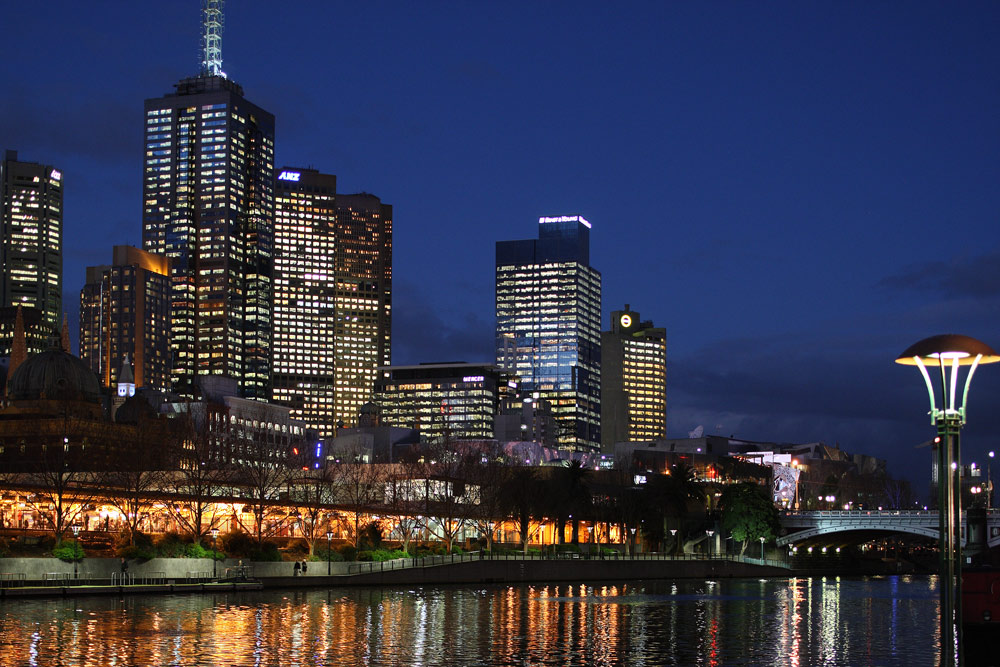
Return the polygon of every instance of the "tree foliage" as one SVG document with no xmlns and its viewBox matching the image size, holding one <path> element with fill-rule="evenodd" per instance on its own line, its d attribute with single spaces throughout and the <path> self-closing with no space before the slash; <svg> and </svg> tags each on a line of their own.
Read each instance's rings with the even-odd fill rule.
<svg viewBox="0 0 1000 667">
<path fill-rule="evenodd" d="M 768 493 L 768 488 L 751 482 L 746 482 L 726 486 L 719 501 L 722 512 L 722 527 L 737 540 L 743 542 L 744 551 L 748 542 L 758 541 L 762 537 L 767 541 L 775 540 L 779 528 L 778 511 Z"/>
</svg>

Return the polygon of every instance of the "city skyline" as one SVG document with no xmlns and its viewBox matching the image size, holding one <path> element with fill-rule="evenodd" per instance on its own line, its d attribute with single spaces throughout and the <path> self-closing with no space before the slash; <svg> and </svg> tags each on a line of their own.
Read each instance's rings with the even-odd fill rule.
<svg viewBox="0 0 1000 667">
<path fill-rule="evenodd" d="M 891 361 L 918 338 L 954 330 L 998 346 L 1000 287 L 995 221 L 997 193 L 996 52 L 987 30 L 1000 10 L 994 6 L 848 7 L 641 7 L 623 13 L 598 4 L 507 7 L 303 6 L 286 13 L 260 2 L 229 5 L 223 42 L 224 70 L 277 119 L 275 163 L 309 165 L 338 176 L 344 191 L 371 191 L 395 205 L 393 364 L 453 359 L 484 363 L 493 357 L 492 272 L 487 268 L 495 241 L 529 236 L 537 216 L 578 211 L 593 223 L 593 264 L 603 275 L 602 331 L 609 327 L 609 310 L 627 302 L 668 331 L 669 430 L 676 436 L 703 424 L 707 432 L 758 440 L 824 441 L 889 459 L 891 469 L 920 483 L 929 478 L 930 456 L 911 448 L 932 436 L 920 381 Z M 142 102 L 197 71 L 197 2 L 124 13 L 107 6 L 58 3 L 43 17 L 32 5 L 10 9 L 13 56 L 0 66 L 7 104 L 0 111 L 0 149 L 18 150 L 21 160 L 59 165 L 65 173 L 64 308 L 72 319 L 87 265 L 103 264 L 111 244 L 140 245 Z M 1000 381 L 986 368 L 972 393 L 963 458 L 983 461 L 985 450 L 998 448 Z M 323 27 L 372 24 L 383 30 L 338 30 L 326 41 Z M 53 87 L 38 71 L 61 72 L 65 82 Z"/>
</svg>

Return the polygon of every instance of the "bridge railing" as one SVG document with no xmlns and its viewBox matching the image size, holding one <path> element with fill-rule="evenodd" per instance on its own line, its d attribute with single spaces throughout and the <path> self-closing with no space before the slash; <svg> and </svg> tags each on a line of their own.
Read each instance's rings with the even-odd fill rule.
<svg viewBox="0 0 1000 667">
<path fill-rule="evenodd" d="M 915 517 L 924 518 L 938 515 L 938 511 L 922 510 L 797 510 L 793 511 L 784 511 L 780 513 L 780 517 L 795 518 L 851 518 L 874 517 Z"/>
</svg>

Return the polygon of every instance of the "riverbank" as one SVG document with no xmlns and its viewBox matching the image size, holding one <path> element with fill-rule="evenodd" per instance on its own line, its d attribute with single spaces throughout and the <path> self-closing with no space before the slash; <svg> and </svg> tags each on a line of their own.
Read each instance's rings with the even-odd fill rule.
<svg viewBox="0 0 1000 667">
<path fill-rule="evenodd" d="M 330 563 L 312 562 L 305 575 L 296 574 L 295 563 L 226 561 L 215 564 L 215 573 L 208 559 L 159 559 L 130 564 L 124 576 L 120 570 L 120 561 L 113 559 L 89 559 L 75 566 L 53 559 L 0 559 L 0 599 L 49 596 L 209 593 L 246 590 L 399 585 L 562 583 L 566 582 L 736 578 L 743 577 L 787 577 L 791 572 L 774 562 L 727 558 L 696 559 L 659 557 L 559 560 L 511 556 L 487 558 L 474 553 L 458 556 L 442 556 L 375 563 Z"/>
</svg>

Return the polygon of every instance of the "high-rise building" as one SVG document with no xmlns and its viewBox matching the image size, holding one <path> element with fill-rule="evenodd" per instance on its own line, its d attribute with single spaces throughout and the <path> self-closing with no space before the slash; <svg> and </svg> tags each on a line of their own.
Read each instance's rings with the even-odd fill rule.
<svg viewBox="0 0 1000 667">
<path fill-rule="evenodd" d="M 516 383 L 509 373 L 491 364 L 449 363 L 434 363 L 386 368 L 387 376 L 376 381 L 375 401 L 381 410 L 381 420 L 384 425 L 417 429 L 429 442 L 442 443 L 455 439 L 492 439 L 495 435 L 495 419 L 503 400 L 516 392 Z"/>
<path fill-rule="evenodd" d="M 3 268 L 0 277 L 0 307 L 23 305 L 40 310 L 44 321 L 50 326 L 57 327 L 60 321 L 62 281 L 63 176 L 61 171 L 49 165 L 19 161 L 17 152 L 8 150 L 0 164 L 0 259 Z"/>
<path fill-rule="evenodd" d="M 323 438 L 335 431 L 335 279 L 333 261 L 335 247 L 336 205 L 336 177 L 312 169 L 279 169 L 275 194 L 275 219 L 273 371 L 273 401 L 291 408 L 291 415 L 315 427 Z"/>
<path fill-rule="evenodd" d="M 80 357 L 101 378 L 103 387 L 111 387 L 120 382 L 119 371 L 127 364 L 131 364 L 134 385 L 162 391 L 170 387 L 169 343 L 170 317 L 170 263 L 168 259 L 130 246 L 114 246 L 111 266 L 87 267 L 87 280 L 80 294 Z"/>
<path fill-rule="evenodd" d="M 172 303 L 171 323 L 172 379 L 176 391 L 192 395 L 195 375 L 225 375 L 237 379 L 245 398 L 270 400 L 270 383 L 274 194 L 274 116 L 246 99 L 240 86 L 227 78 L 221 69 L 219 2 L 206 2 L 202 74 L 176 83 L 176 92 L 145 102 L 145 147 L 143 189 L 143 249 L 171 259 Z"/>
<path fill-rule="evenodd" d="M 540 217 L 538 239 L 496 242 L 496 261 L 497 366 L 511 370 L 520 378 L 522 390 L 548 400 L 560 428 L 559 443 L 561 447 L 594 452 L 601 446 L 600 423 L 601 350 L 600 346 L 601 276 L 589 263 L 589 245 L 590 223 L 581 216 Z"/>
<path fill-rule="evenodd" d="M 371 399 L 379 368 L 390 363 L 392 208 L 371 195 L 336 195 L 336 177 L 310 169 L 282 168 L 276 180 L 273 400 L 292 408 L 292 415 L 316 428 L 323 438 L 333 434 L 338 425 L 353 425 L 362 405 Z"/>
<path fill-rule="evenodd" d="M 337 196 L 336 243 L 334 258 L 336 322 L 334 331 L 336 387 L 334 410 L 338 423 L 352 425 L 362 406 L 371 399 L 380 368 L 391 364 L 392 254 L 393 207 L 373 195 L 362 193 Z"/>
<path fill-rule="evenodd" d="M 602 448 L 607 453 L 613 452 L 615 443 L 629 441 L 648 441 L 666 438 L 666 329 L 653 327 L 651 321 L 641 321 L 639 313 L 626 304 L 624 309 L 611 313 L 611 329 L 601 333 L 601 412 Z"/>
</svg>

